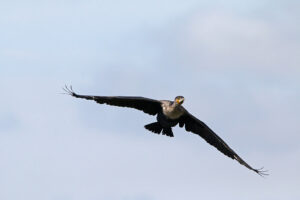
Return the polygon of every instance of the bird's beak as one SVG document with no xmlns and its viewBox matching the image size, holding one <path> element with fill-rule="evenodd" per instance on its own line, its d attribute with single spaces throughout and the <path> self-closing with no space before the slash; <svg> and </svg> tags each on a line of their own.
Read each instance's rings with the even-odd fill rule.
<svg viewBox="0 0 300 200">
<path fill-rule="evenodd" d="M 182 104 L 184 100 L 184 98 L 180 98 L 182 99 L 176 99 L 176 101 L 178 104 Z"/>
</svg>

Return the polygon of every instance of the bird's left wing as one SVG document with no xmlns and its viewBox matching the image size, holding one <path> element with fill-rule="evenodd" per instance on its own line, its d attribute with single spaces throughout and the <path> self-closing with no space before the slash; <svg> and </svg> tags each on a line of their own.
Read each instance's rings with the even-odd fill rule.
<svg viewBox="0 0 300 200">
<path fill-rule="evenodd" d="M 132 108 L 143 111 L 144 112 L 151 115 L 156 115 L 161 109 L 161 105 L 160 101 L 148 98 L 140 97 L 117 96 L 100 96 L 80 95 L 76 94 L 73 90 L 71 86 L 69 89 L 66 85 L 63 89 L 70 95 L 77 98 L 81 98 L 89 100 L 93 100 L 101 104 L 106 104 L 114 106 L 127 107 Z"/>
<path fill-rule="evenodd" d="M 240 157 L 215 133 L 203 122 L 198 119 L 186 111 L 186 113 L 180 118 L 179 123 L 180 127 L 186 126 L 185 127 L 186 131 L 195 133 L 196 134 L 200 136 L 210 144 L 215 147 L 224 154 L 229 157 L 236 160 L 241 164 L 245 166 L 249 169 L 257 173 L 262 176 L 267 175 L 266 172 L 261 169 L 255 169 L 253 168 L 248 164 Z"/>
</svg>

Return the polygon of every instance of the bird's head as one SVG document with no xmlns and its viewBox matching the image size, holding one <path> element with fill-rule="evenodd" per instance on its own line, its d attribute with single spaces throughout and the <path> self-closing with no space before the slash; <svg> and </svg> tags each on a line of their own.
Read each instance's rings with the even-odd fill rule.
<svg viewBox="0 0 300 200">
<path fill-rule="evenodd" d="M 184 97 L 182 96 L 177 96 L 176 98 L 175 96 L 175 101 L 173 101 L 180 105 L 184 102 Z"/>
</svg>

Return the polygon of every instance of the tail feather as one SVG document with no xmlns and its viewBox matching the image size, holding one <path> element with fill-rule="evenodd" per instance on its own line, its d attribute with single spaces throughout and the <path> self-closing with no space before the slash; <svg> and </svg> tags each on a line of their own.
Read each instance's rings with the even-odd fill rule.
<svg viewBox="0 0 300 200">
<path fill-rule="evenodd" d="M 158 122 L 155 122 L 144 126 L 146 129 L 154 133 L 159 134 L 162 132 L 163 135 L 166 135 L 170 137 L 174 137 L 172 130 L 172 128 L 171 127 L 167 128 L 163 128 Z"/>
<path fill-rule="evenodd" d="M 162 127 L 158 122 L 155 122 L 144 126 L 146 129 L 154 133 L 159 134 L 160 134 L 163 128 Z"/>
<path fill-rule="evenodd" d="M 163 131 L 163 135 L 166 135 L 170 137 L 174 137 L 172 130 L 172 128 L 170 127 L 168 128 L 164 128 Z"/>
</svg>

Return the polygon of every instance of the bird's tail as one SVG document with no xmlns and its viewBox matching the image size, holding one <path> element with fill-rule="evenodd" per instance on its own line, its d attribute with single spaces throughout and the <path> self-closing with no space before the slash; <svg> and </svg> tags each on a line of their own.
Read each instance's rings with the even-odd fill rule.
<svg viewBox="0 0 300 200">
<path fill-rule="evenodd" d="M 160 134 L 163 128 L 158 122 L 155 122 L 144 126 L 146 129 L 154 133 L 159 134 Z"/>
<path fill-rule="evenodd" d="M 172 128 L 170 127 L 166 128 L 164 128 L 162 134 L 165 135 L 169 136 L 170 137 L 174 137 L 172 130 Z"/>
<path fill-rule="evenodd" d="M 155 122 L 144 126 L 146 129 L 154 133 L 159 134 L 162 132 L 163 135 L 166 135 L 170 137 L 174 137 L 171 127 L 167 128 L 163 128 L 158 122 Z"/>
</svg>

